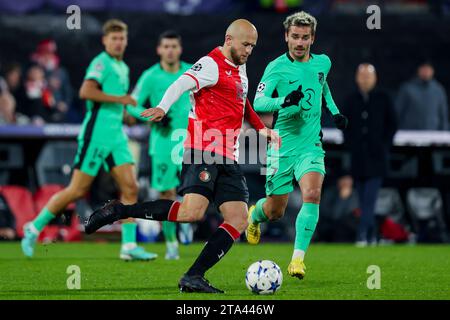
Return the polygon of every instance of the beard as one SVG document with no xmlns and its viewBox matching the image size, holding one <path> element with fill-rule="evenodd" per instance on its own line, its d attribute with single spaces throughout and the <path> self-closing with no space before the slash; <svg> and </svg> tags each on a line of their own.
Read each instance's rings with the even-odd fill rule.
<svg viewBox="0 0 450 320">
<path fill-rule="evenodd" d="M 243 63 L 241 61 L 240 57 L 237 53 L 235 49 L 232 46 L 230 49 L 230 54 L 233 61 L 232 62 L 237 65 L 242 65 Z"/>
</svg>

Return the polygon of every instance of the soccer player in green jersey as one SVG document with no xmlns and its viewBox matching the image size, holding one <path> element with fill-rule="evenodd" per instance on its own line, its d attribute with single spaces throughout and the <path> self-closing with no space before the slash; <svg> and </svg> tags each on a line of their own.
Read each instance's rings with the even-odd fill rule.
<svg viewBox="0 0 450 320">
<path fill-rule="evenodd" d="M 160 199 L 176 200 L 176 188 L 180 183 L 181 167 L 183 152 L 182 143 L 185 139 L 189 113 L 191 106 L 188 93 L 184 93 L 181 97 L 173 106 L 162 122 L 153 122 L 149 145 L 149 154 L 152 160 L 151 186 L 160 193 Z M 127 106 L 127 110 L 131 115 L 145 121 L 149 119 L 140 117 L 140 113 L 147 109 L 143 106 L 148 104 L 153 107 L 157 106 L 168 87 L 193 65 L 180 60 L 182 49 L 181 36 L 173 31 L 165 31 L 158 38 L 157 53 L 160 57 L 160 62 L 152 66 L 141 75 L 131 96 L 137 100 L 137 107 L 131 105 Z M 165 258 L 169 260 L 179 259 L 178 243 L 176 233 L 176 222 L 162 221 L 162 227 L 167 247 Z M 186 244 L 192 241 L 192 226 L 188 223 L 180 223 L 180 230 L 183 237 L 182 241 Z"/>
<path fill-rule="evenodd" d="M 296 235 L 293 255 L 288 270 L 289 275 L 303 279 L 305 272 L 304 257 L 318 221 L 321 190 L 325 173 L 324 160 L 325 153 L 321 141 L 321 109 L 323 96 L 338 128 L 345 129 L 347 122 L 346 117 L 340 114 L 333 100 L 326 80 L 331 66 L 330 58 L 323 54 L 311 54 L 310 48 L 314 41 L 317 22 L 315 18 L 303 11 L 287 17 L 284 23 L 286 40 L 289 51 L 269 63 L 258 86 L 254 104 L 255 110 L 259 112 L 274 112 L 274 129 L 277 129 L 283 142 L 279 150 L 268 149 L 267 159 L 266 198 L 261 199 L 249 209 L 249 225 L 246 231 L 248 243 L 257 244 L 260 238 L 260 223 L 280 219 L 284 214 L 288 201 L 289 192 L 293 191 L 293 180 L 298 181 L 301 191 L 303 204 L 296 220 Z"/>
<path fill-rule="evenodd" d="M 53 196 L 35 219 L 25 225 L 24 230 L 25 235 L 21 242 L 23 253 L 28 257 L 32 257 L 38 235 L 48 223 L 65 209 L 69 204 L 85 195 L 90 187 L 101 166 L 108 170 L 117 183 L 121 193 L 121 200 L 129 204 L 134 204 L 137 200 L 138 189 L 133 158 L 128 147 L 128 140 L 122 125 L 124 106 L 129 104 L 136 105 L 136 101 L 127 93 L 129 88 L 129 68 L 122 59 L 127 45 L 127 25 L 121 21 L 113 19 L 106 22 L 103 27 L 103 43 L 105 50 L 93 59 L 87 70 L 85 78 L 80 90 L 80 98 L 86 100 L 87 111 L 78 136 L 78 150 L 75 158 L 73 171 L 70 183 L 67 187 Z M 136 224 L 132 218 L 122 222 L 122 245 L 119 257 L 124 260 L 150 260 L 156 258 L 156 254 L 147 252 L 136 244 Z"/>
</svg>

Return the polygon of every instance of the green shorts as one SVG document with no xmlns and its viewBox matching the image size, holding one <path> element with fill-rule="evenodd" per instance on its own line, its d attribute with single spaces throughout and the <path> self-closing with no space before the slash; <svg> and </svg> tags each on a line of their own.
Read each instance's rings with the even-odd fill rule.
<svg viewBox="0 0 450 320">
<path fill-rule="evenodd" d="M 130 164 L 134 164 L 134 160 L 128 146 L 127 142 L 122 143 L 112 146 L 106 146 L 102 144 L 91 141 L 87 141 L 79 140 L 77 153 L 74 162 L 74 168 L 79 170 L 88 175 L 92 176 L 96 176 L 102 164 L 104 168 L 108 173 L 114 167 L 129 163 Z"/>
<path fill-rule="evenodd" d="M 151 155 L 152 162 L 151 187 L 160 192 L 162 192 L 177 188 L 180 184 L 181 180 L 180 181 L 181 169 L 182 168 L 181 164 L 175 164 L 172 160 L 170 155 Z"/>
<path fill-rule="evenodd" d="M 290 193 L 294 190 L 294 186 L 307 172 L 318 172 L 325 176 L 325 169 L 324 160 L 325 154 L 323 150 L 319 150 L 315 151 L 307 152 L 299 156 L 285 157 L 272 156 L 268 155 L 267 158 L 266 194 L 267 195 L 281 195 Z"/>
</svg>

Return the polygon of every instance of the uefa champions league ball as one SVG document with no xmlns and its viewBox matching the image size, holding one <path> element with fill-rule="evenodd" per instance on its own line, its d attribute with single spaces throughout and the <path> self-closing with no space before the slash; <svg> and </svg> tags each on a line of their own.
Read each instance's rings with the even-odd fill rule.
<svg viewBox="0 0 450 320">
<path fill-rule="evenodd" d="M 281 286 L 283 278 L 283 275 L 279 266 L 275 262 L 268 260 L 261 260 L 252 264 L 248 269 L 246 274 L 245 281 L 247 288 L 253 293 L 262 295 L 271 294 L 275 293 Z"/>
</svg>

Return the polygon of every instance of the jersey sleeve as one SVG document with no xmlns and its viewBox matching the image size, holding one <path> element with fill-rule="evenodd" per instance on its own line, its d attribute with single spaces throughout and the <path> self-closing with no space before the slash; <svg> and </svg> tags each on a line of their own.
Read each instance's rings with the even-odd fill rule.
<svg viewBox="0 0 450 320">
<path fill-rule="evenodd" d="M 276 88 L 280 80 L 280 75 L 276 72 L 272 62 L 267 67 L 259 84 L 258 85 L 257 90 L 254 101 L 254 105 L 255 111 L 260 112 L 272 112 L 280 110 L 285 97 L 272 98 L 272 95 Z"/>
<path fill-rule="evenodd" d="M 340 112 L 337 107 L 332 96 L 331 91 L 329 87 L 328 82 L 325 80 L 323 87 L 323 96 L 325 100 L 326 104 L 326 106 L 333 116 L 334 115 L 341 113 Z M 327 55 L 323 55 L 327 65 L 327 71 L 326 75 L 328 76 L 329 73 L 331 68 L 331 60 Z"/>
<path fill-rule="evenodd" d="M 325 82 L 323 88 L 323 95 L 326 102 L 326 106 L 333 116 L 334 115 L 341 113 L 340 112 L 337 107 L 332 96 L 331 91 L 327 82 Z"/>
<path fill-rule="evenodd" d="M 86 72 L 86 74 L 84 78 L 86 80 L 94 80 L 100 84 L 100 85 L 103 84 L 108 74 L 109 70 L 108 66 L 105 60 L 104 60 L 100 58 L 95 58 L 90 64 Z"/>
<path fill-rule="evenodd" d="M 137 105 L 143 106 L 150 99 L 151 93 L 151 85 L 150 80 L 151 82 L 151 77 L 148 73 L 144 73 L 138 80 L 137 84 L 136 85 L 131 94 L 132 97 L 137 101 Z"/>
<path fill-rule="evenodd" d="M 260 118 L 253 109 L 248 99 L 246 99 L 245 112 L 244 117 L 245 115 L 245 119 L 249 122 L 252 127 L 259 131 L 260 130 L 265 128 L 264 124 Z"/>
<path fill-rule="evenodd" d="M 196 89 L 196 83 L 192 77 L 185 74 L 179 77 L 176 81 L 169 86 L 157 107 L 163 109 L 166 115 L 172 105 L 181 97 L 183 93 L 190 90 L 193 91 Z"/>
<path fill-rule="evenodd" d="M 189 69 L 183 74 L 190 77 L 195 80 L 196 84 L 196 88 L 194 91 L 196 92 L 202 88 L 215 85 L 218 81 L 219 77 L 218 65 L 212 58 L 208 56 L 204 56 L 199 60 Z"/>
<path fill-rule="evenodd" d="M 130 95 L 137 101 L 137 106 L 127 105 L 126 108 L 127 112 L 131 115 L 136 118 L 144 121 L 148 121 L 148 118 L 141 117 L 140 115 L 145 109 L 144 105 L 150 98 L 151 93 L 150 92 L 150 75 L 144 72 L 138 80 L 136 86 Z"/>
</svg>

